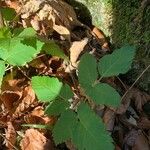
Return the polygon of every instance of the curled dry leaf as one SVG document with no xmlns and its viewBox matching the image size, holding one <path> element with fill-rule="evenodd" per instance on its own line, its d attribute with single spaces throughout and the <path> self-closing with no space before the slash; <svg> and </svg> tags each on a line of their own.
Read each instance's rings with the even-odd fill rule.
<svg viewBox="0 0 150 150">
<path fill-rule="evenodd" d="M 41 133 L 37 130 L 33 129 L 29 129 L 27 130 L 26 131 L 24 137 L 21 141 L 20 145 L 22 150 L 53 150 L 54 148 L 52 142 L 49 140 Z"/>
<path fill-rule="evenodd" d="M 19 101 L 22 97 L 22 89 L 18 84 L 23 81 L 19 80 L 15 80 L 15 79 L 13 80 L 9 80 L 4 82 L 2 86 L 2 91 L 0 97 L 0 99 L 4 105 L 6 109 L 10 112 L 14 111 L 15 105 L 15 103 Z"/>
<path fill-rule="evenodd" d="M 66 68 L 65 72 L 71 72 L 72 70 L 77 68 L 79 61 L 78 63 L 78 59 L 82 51 L 83 52 L 84 51 L 84 47 L 86 46 L 88 42 L 88 38 L 85 38 L 80 41 L 74 41 L 71 46 L 70 49 L 70 65 Z"/>
<path fill-rule="evenodd" d="M 6 146 L 9 150 L 13 150 L 14 146 L 16 142 L 16 132 L 12 123 L 13 122 L 8 121 L 10 122 L 7 122 L 6 136 L 6 141 L 5 139 Z"/>
<path fill-rule="evenodd" d="M 106 37 L 104 33 L 103 34 L 102 30 L 98 29 L 97 27 L 93 27 L 92 32 L 93 35 L 97 37 L 95 38 L 97 38 L 99 43 L 100 43 L 101 46 L 103 51 L 106 52 L 106 51 L 110 51 L 109 45 L 106 39 Z"/>
</svg>

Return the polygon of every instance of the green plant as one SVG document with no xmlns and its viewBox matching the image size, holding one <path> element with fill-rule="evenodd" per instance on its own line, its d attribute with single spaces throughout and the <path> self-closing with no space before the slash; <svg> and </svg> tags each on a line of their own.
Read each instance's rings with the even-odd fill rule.
<svg viewBox="0 0 150 150">
<path fill-rule="evenodd" d="M 43 102 L 49 102 L 50 104 L 46 107 L 45 113 L 49 115 L 55 115 L 60 116 L 58 120 L 53 129 L 53 135 L 55 143 L 59 144 L 68 140 L 71 139 L 71 140 L 79 150 L 83 150 L 84 149 L 89 150 L 93 149 L 96 150 L 109 148 L 107 149 L 113 149 L 112 139 L 106 131 L 101 119 L 91 110 L 89 105 L 85 102 L 81 102 L 81 103 L 76 111 L 70 110 L 70 105 L 68 99 L 70 99 L 73 95 L 72 91 L 68 85 L 64 85 L 56 78 L 36 76 L 32 78 L 32 86 L 35 91 L 37 95 L 39 100 Z M 109 85 L 105 83 L 100 83 L 101 79 L 107 77 L 114 76 L 128 71 L 131 65 L 133 57 L 134 57 L 135 51 L 134 47 L 129 46 L 125 46 L 120 49 L 116 50 L 111 54 L 105 56 L 97 63 L 95 58 L 89 54 L 84 54 L 81 58 L 79 66 L 78 71 L 79 82 L 85 94 L 88 98 L 85 101 L 89 98 L 97 104 L 102 104 L 117 107 L 120 102 L 120 96 L 114 88 Z M 98 74 L 101 74 L 100 78 L 98 78 Z"/>
<path fill-rule="evenodd" d="M 116 50 L 111 54 L 107 55 L 101 58 L 98 63 L 93 56 L 89 54 L 85 54 L 81 57 L 79 66 L 78 70 L 78 74 L 79 82 L 84 94 L 87 98 L 81 100 L 79 107 L 75 110 L 70 109 L 70 103 L 71 102 L 67 101 L 73 97 L 73 92 L 67 84 L 63 84 L 59 79 L 55 77 L 41 76 L 36 76 L 32 77 L 31 83 L 34 90 L 40 102 L 48 102 L 48 105 L 44 112 L 49 115 L 54 115 L 58 116 L 58 120 L 54 127 L 52 131 L 55 143 L 58 144 L 66 141 L 70 139 L 79 150 L 85 150 L 113 149 L 113 141 L 107 132 L 101 118 L 96 115 L 87 102 L 92 101 L 97 104 L 102 104 L 117 107 L 120 102 L 120 96 L 114 88 L 107 84 L 101 82 L 103 78 L 117 75 L 128 71 L 131 65 L 135 52 L 134 47 L 129 46 L 125 46 L 120 49 Z M 1 82 L 7 68 L 6 66 L 23 66 L 27 63 L 34 59 L 41 51 L 47 54 L 56 55 L 64 59 L 68 59 L 65 55 L 53 41 L 45 43 L 37 38 L 36 33 L 32 28 L 10 30 L 10 29 L 6 27 L 0 29 L 0 82 Z"/>
</svg>

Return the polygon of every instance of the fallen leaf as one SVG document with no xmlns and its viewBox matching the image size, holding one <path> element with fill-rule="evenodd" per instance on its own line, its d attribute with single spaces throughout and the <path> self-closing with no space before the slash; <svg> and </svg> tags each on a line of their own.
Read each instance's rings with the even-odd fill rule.
<svg viewBox="0 0 150 150">
<path fill-rule="evenodd" d="M 30 108 L 31 106 L 35 101 L 36 99 L 35 98 L 35 94 L 30 84 L 29 86 L 25 87 L 24 91 L 23 92 L 23 99 L 21 100 L 14 113 L 16 115 L 20 115 L 24 112 L 28 110 L 29 106 Z"/>
<path fill-rule="evenodd" d="M 18 87 L 18 84 L 23 81 L 21 80 L 14 80 L 16 79 L 12 80 L 4 81 L 3 85 L 2 86 L 2 91 L 0 97 L 0 99 L 3 103 L 6 109 L 10 112 L 12 112 L 13 111 L 15 107 L 15 103 L 21 99 L 22 97 L 22 89 L 19 85 Z"/>
<path fill-rule="evenodd" d="M 41 133 L 37 130 L 33 129 L 29 129 L 27 130 L 26 131 L 24 137 L 21 141 L 20 145 L 22 150 L 54 150 L 54 148 L 52 142 L 49 140 Z"/>
<path fill-rule="evenodd" d="M 103 51 L 105 52 L 110 51 L 109 45 L 106 39 L 106 37 L 102 30 L 98 29 L 100 28 L 94 27 L 93 26 L 92 33 L 95 37 L 96 36 L 101 46 Z"/>
<path fill-rule="evenodd" d="M 38 106 L 28 115 L 24 116 L 24 119 L 27 124 L 47 124 L 45 125 L 49 124 L 47 125 L 52 125 L 56 122 L 56 118 L 52 116 L 50 116 L 50 117 L 44 114 L 44 108 L 42 106 Z"/>
<path fill-rule="evenodd" d="M 32 26 L 37 32 L 37 30 L 41 30 L 41 32 L 44 28 L 44 33 L 42 34 L 48 33 L 52 29 L 59 33 L 61 35 L 65 35 L 70 36 L 70 31 L 76 26 L 81 26 L 81 24 L 77 19 L 76 15 L 73 8 L 63 0 L 55 1 L 48 1 L 30 0 L 26 1 L 22 0 L 19 0 L 20 3 L 14 2 L 16 3 L 9 2 L 11 3 L 8 3 L 9 6 L 15 8 L 18 13 L 18 9 L 21 8 L 19 12 L 21 15 L 21 17 L 25 27 Z M 30 25 L 29 23 L 30 21 Z"/>
<path fill-rule="evenodd" d="M 104 113 L 103 120 L 106 126 L 107 131 L 108 131 L 112 132 L 114 127 L 115 119 L 115 112 L 112 110 L 108 108 L 107 108 L 105 112 Z"/>
<path fill-rule="evenodd" d="M 70 65 L 68 66 L 67 67 L 65 71 L 66 72 L 70 72 L 75 69 L 77 68 L 79 61 L 78 60 L 80 55 L 84 50 L 84 48 L 88 42 L 88 38 L 85 38 L 80 41 L 74 41 L 71 46 L 69 52 L 70 50 Z"/>
<path fill-rule="evenodd" d="M 138 127 L 142 129 L 148 129 L 146 130 L 150 129 L 150 120 L 148 118 L 144 117 L 142 117 L 138 122 Z"/>
<path fill-rule="evenodd" d="M 144 134 L 141 132 L 140 132 L 136 138 L 134 146 L 133 145 L 132 150 L 149 150 L 150 148 L 148 141 Z"/>
<path fill-rule="evenodd" d="M 122 114 L 125 113 L 131 102 L 131 101 L 134 102 L 135 105 L 138 111 L 141 112 L 142 110 L 143 105 L 147 102 L 150 101 L 150 95 L 149 95 L 146 93 L 139 90 L 139 89 L 134 88 L 130 90 L 122 100 L 121 104 L 117 111 L 118 114 Z"/>
<path fill-rule="evenodd" d="M 6 136 L 5 143 L 6 141 L 6 146 L 9 150 L 13 150 L 16 142 L 16 132 L 12 123 L 13 122 L 8 121 L 10 122 L 7 122 L 7 128 L 5 132 L 6 132 Z"/>
</svg>

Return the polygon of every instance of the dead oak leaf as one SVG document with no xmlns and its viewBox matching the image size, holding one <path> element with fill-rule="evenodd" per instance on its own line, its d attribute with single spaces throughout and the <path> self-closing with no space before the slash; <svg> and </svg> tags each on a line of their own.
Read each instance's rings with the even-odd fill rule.
<svg viewBox="0 0 150 150">
<path fill-rule="evenodd" d="M 33 129 L 29 129 L 27 130 L 26 131 L 24 137 L 21 142 L 20 145 L 22 150 L 52 150 L 54 149 L 51 141 L 47 139 L 44 135 L 37 130 Z"/>
</svg>

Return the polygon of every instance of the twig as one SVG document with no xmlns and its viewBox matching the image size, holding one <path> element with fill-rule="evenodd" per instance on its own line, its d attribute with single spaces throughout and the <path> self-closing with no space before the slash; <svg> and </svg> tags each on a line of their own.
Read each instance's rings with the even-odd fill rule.
<svg viewBox="0 0 150 150">
<path fill-rule="evenodd" d="M 126 91 L 127 89 L 127 87 L 119 77 L 117 75 L 117 78 L 124 88 Z"/>
<path fill-rule="evenodd" d="M 122 97 L 121 100 L 127 95 L 127 94 L 134 86 L 143 75 L 150 67 L 150 65 L 148 66 L 147 66 L 144 70 L 135 81 L 131 86 L 125 93 Z"/>
<path fill-rule="evenodd" d="M 4 27 L 4 22 L 1 11 L 0 12 L 0 28 Z"/>
<path fill-rule="evenodd" d="M 31 78 L 26 75 L 23 70 L 19 67 L 17 67 L 21 72 L 27 79 L 31 80 Z"/>
<path fill-rule="evenodd" d="M 15 150 L 20 150 L 12 144 L 9 139 L 7 139 L 4 135 L 0 133 L 0 136 L 10 144 Z"/>
</svg>

